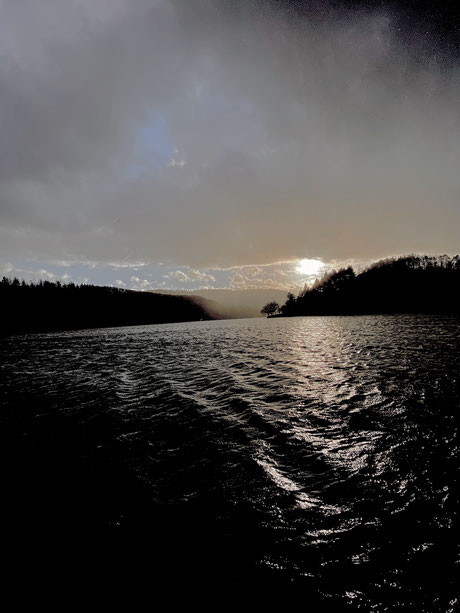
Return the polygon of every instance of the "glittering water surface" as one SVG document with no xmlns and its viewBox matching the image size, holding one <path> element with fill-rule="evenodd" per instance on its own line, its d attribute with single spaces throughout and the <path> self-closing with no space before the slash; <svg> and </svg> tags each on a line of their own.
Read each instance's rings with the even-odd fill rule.
<svg viewBox="0 0 460 613">
<path fill-rule="evenodd" d="M 403 316 L 327 317 L 217 321 L 20 336 L 1 339 L 2 431 L 2 460 L 15 467 L 5 481 L 7 518 L 13 529 L 48 530 L 93 529 L 126 541 L 140 534 L 146 543 L 154 540 L 163 568 L 179 577 L 192 569 L 224 576 L 234 584 L 249 582 L 295 586 L 339 609 L 443 611 L 456 610 L 458 565 L 459 371 L 460 324 L 453 316 Z"/>
</svg>

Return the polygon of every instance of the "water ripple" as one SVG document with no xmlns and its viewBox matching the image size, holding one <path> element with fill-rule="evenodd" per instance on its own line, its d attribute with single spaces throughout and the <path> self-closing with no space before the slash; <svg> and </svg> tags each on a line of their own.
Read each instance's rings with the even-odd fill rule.
<svg viewBox="0 0 460 613">
<path fill-rule="evenodd" d="M 151 532 L 164 504 L 175 510 L 162 523 L 189 543 L 193 529 L 176 524 L 177 512 L 199 524 L 205 549 L 217 538 L 242 574 L 300 585 L 340 607 L 383 611 L 410 607 L 419 611 L 444 611 L 457 596 L 454 569 L 459 550 L 449 535 L 458 527 L 459 411 L 459 383 L 456 347 L 460 346 L 459 319 L 433 316 L 374 316 L 370 317 L 328 317 L 188 323 L 23 336 L 1 340 L 2 414 L 4 454 L 18 465 L 18 476 L 26 483 L 24 504 L 33 496 L 37 475 L 51 500 L 63 479 L 74 485 L 62 491 L 67 515 L 88 526 L 128 527 L 139 524 Z M 97 512 L 88 510 L 83 501 L 91 495 L 96 499 Z"/>
</svg>

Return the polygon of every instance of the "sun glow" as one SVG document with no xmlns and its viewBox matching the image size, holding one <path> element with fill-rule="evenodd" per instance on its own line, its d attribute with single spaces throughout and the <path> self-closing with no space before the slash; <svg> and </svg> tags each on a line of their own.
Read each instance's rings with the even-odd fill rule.
<svg viewBox="0 0 460 613">
<path fill-rule="evenodd" d="M 315 276 L 319 275 L 322 271 L 324 267 L 324 263 L 320 260 L 314 259 L 303 259 L 299 261 L 296 270 L 299 274 L 306 276 Z"/>
</svg>

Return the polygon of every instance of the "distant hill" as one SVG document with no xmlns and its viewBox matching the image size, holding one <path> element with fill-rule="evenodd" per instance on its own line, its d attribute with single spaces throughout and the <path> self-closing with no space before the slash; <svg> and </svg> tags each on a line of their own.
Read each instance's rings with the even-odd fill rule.
<svg viewBox="0 0 460 613">
<path fill-rule="evenodd" d="M 203 290 L 182 291 L 174 290 L 154 290 L 154 293 L 161 293 L 178 296 L 186 296 L 194 300 L 204 308 L 212 318 L 236 318 L 261 317 L 260 311 L 265 304 L 272 301 L 278 302 L 280 305 L 284 303 L 287 297 L 287 291 L 267 289 L 250 289 L 244 290 L 222 289 L 207 289 Z"/>
<path fill-rule="evenodd" d="M 2 334 L 102 327 L 163 323 L 212 319 L 211 315 L 199 302 L 188 297 L 148 293 L 100 286 L 53 283 L 46 281 L 27 284 L 16 279 L 12 280 L 4 277 L 0 284 L 0 303 L 2 310 L 2 317 L 0 321 L 0 330 Z"/>
<path fill-rule="evenodd" d="M 357 275 L 351 267 L 330 273 L 315 283 L 313 287 L 302 292 L 296 297 L 290 294 L 286 302 L 280 309 L 282 315 L 287 316 L 304 315 L 433 312 L 460 313 L 460 256 L 450 257 L 446 255 L 438 256 L 419 256 L 411 255 L 397 258 L 391 258 L 377 262 Z"/>
</svg>

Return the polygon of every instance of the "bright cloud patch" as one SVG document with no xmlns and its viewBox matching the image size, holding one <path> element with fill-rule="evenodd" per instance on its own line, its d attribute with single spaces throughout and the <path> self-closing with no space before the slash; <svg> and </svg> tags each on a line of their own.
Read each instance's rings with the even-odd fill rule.
<svg viewBox="0 0 460 613">
<path fill-rule="evenodd" d="M 182 283 L 190 283 L 196 281 L 206 281 L 215 282 L 216 278 L 212 275 L 193 269 L 188 269 L 186 273 L 182 271 L 178 270 L 165 274 L 163 278 L 169 279 L 173 279 Z"/>
<path fill-rule="evenodd" d="M 278 289 L 297 294 L 306 284 L 311 285 L 317 278 L 321 278 L 325 273 L 351 265 L 358 272 L 364 264 L 353 260 L 336 260 L 325 262 L 315 258 L 272 263 L 267 265 L 249 265 L 224 269 L 216 268 L 201 270 L 185 266 L 180 269 L 160 263 L 147 262 L 134 266 L 113 266 L 113 263 L 97 265 L 93 262 L 53 262 L 26 261 L 8 262 L 0 267 L 0 276 L 16 277 L 21 280 L 30 281 L 44 280 L 104 285 L 136 290 L 180 290 L 187 292 L 205 288 L 216 289 Z"/>
<path fill-rule="evenodd" d="M 142 279 L 135 276 L 131 276 L 130 280 L 132 285 L 131 286 L 132 289 L 139 290 L 146 290 L 153 289 L 151 283 L 146 279 Z"/>
<path fill-rule="evenodd" d="M 306 276 L 316 276 L 322 274 L 325 268 L 325 264 L 321 260 L 315 259 L 301 259 L 298 264 L 296 269 L 299 274 Z"/>
</svg>

